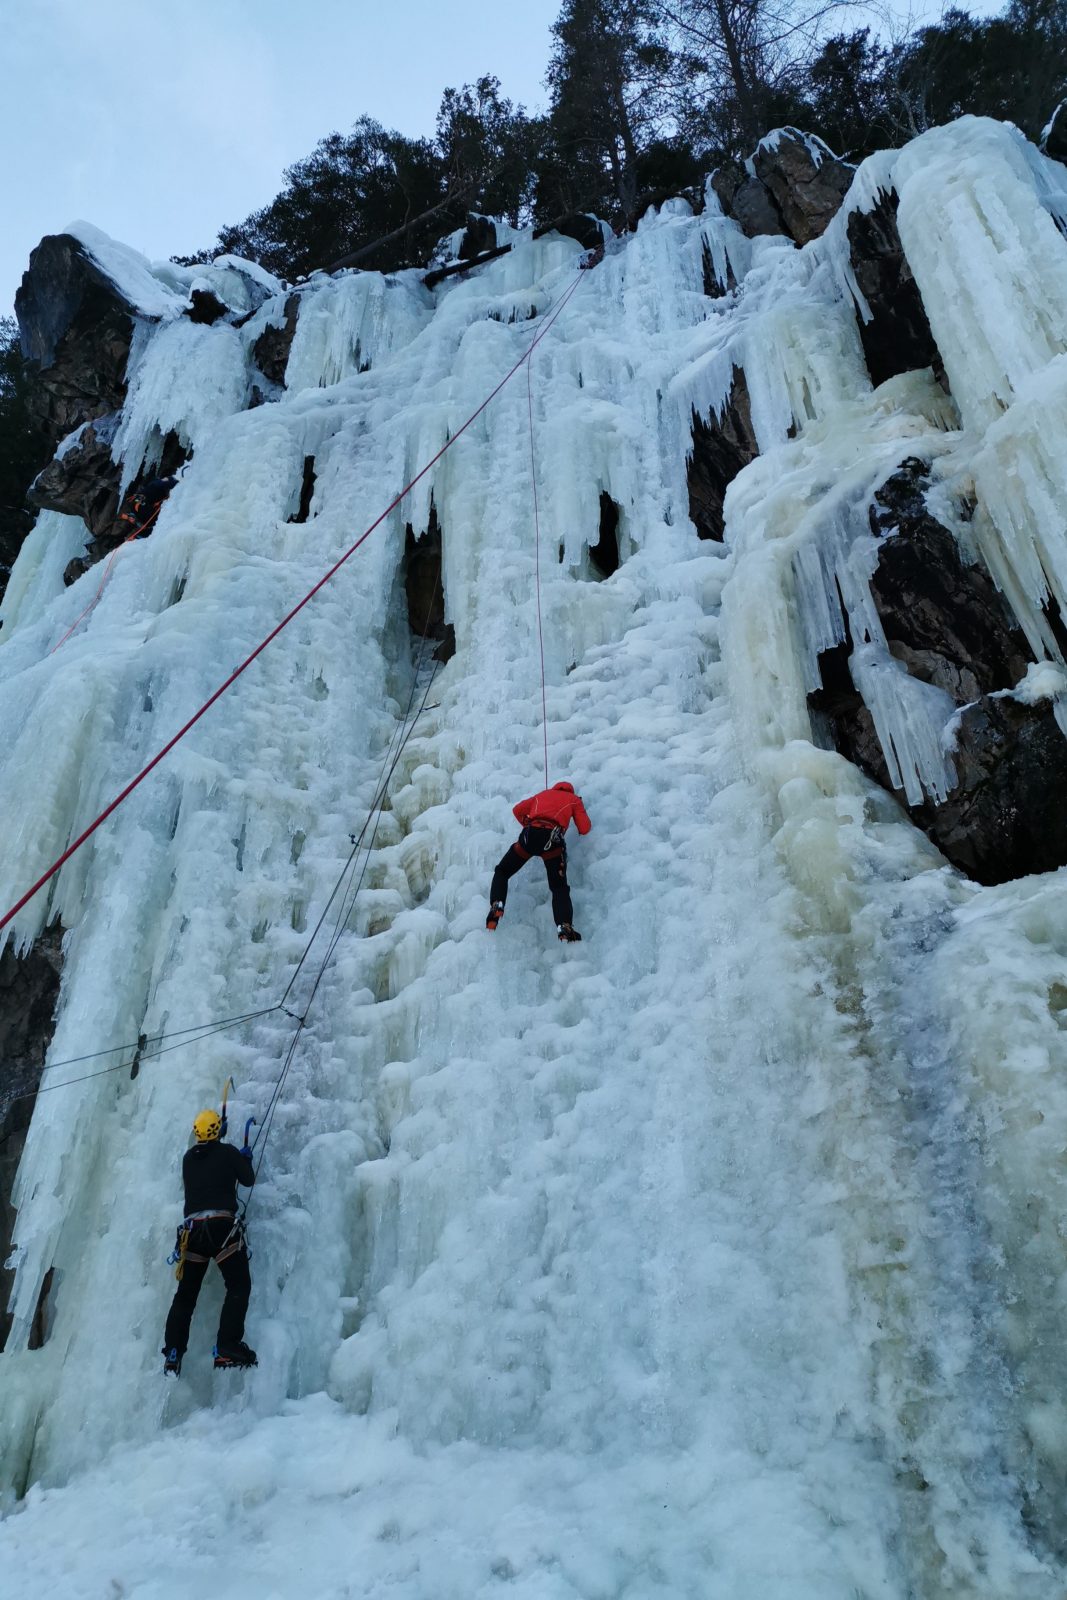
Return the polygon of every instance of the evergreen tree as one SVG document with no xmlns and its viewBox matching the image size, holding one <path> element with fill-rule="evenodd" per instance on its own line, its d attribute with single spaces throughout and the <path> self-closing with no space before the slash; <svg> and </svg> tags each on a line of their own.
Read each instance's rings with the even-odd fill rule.
<svg viewBox="0 0 1067 1600">
<path fill-rule="evenodd" d="M 538 180 L 538 213 L 543 217 L 573 209 L 591 209 L 620 216 L 627 225 L 635 221 L 641 180 L 640 155 L 663 133 L 670 57 L 655 28 L 655 12 L 650 0 L 566 0 L 553 29 L 554 45 L 547 79 L 552 96 L 547 157 Z"/>
</svg>

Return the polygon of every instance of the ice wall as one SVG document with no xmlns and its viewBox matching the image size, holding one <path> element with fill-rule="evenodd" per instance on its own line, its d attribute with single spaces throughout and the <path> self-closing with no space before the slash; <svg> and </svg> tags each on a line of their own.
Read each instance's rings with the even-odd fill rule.
<svg viewBox="0 0 1067 1600">
<path fill-rule="evenodd" d="M 805 702 L 818 654 L 851 620 L 880 734 L 906 785 L 936 793 L 948 780 L 943 706 L 901 680 L 869 603 L 866 504 L 904 455 L 934 458 L 948 488 L 972 482 L 1013 603 L 1033 606 L 1035 578 L 978 466 L 1015 408 L 987 419 L 981 390 L 1017 322 L 1035 384 L 1051 383 L 1062 354 L 1048 304 L 1067 246 L 1047 228 L 1040 168 L 1003 128 L 926 135 L 894 169 L 903 212 L 974 210 L 1043 241 L 1039 285 L 993 231 L 999 345 L 972 374 L 961 354 L 950 401 L 925 373 L 870 388 L 836 234 L 801 251 L 675 202 L 608 249 L 531 360 L 551 776 L 573 778 L 595 822 L 571 855 L 580 947 L 559 948 L 533 866 L 516 882 L 498 935 L 483 931 L 488 872 L 511 837 L 510 801 L 543 781 L 527 380 L 520 373 L 394 515 L 15 924 L 24 944 L 55 914 L 70 928 L 52 1059 L 270 1004 L 285 987 L 370 807 L 416 671 L 402 594 L 403 524 L 425 529 L 432 495 L 444 534 L 444 593 L 458 642 L 401 757 L 358 898 L 287 1077 L 252 1207 L 255 1375 L 213 1375 L 209 1355 L 217 1293 L 205 1289 L 181 1383 L 165 1388 L 158 1371 L 179 1163 L 191 1115 L 236 1077 L 235 1120 L 267 1106 L 293 1026 L 285 1014 L 77 1085 L 57 1065 L 37 1103 L 20 1175 L 15 1337 L 1 1361 L 0 1450 L 11 1487 L 40 1484 L 0 1538 L 20 1594 L 54 1592 L 61 1574 L 176 1597 L 197 1582 L 326 1594 L 607 1596 L 1053 1597 L 1064 1585 L 1054 1486 L 1067 1458 L 1058 1311 L 1067 924 L 1061 876 L 980 892 L 948 870 L 887 797 L 813 742 Z M 0 901 L 7 905 L 458 428 L 522 353 L 576 273 L 578 247 L 547 237 L 429 295 L 414 275 L 349 274 L 307 286 L 283 396 L 244 412 L 255 323 L 194 329 L 172 313 L 137 350 L 122 440 L 132 454 L 173 426 L 195 449 L 151 539 L 124 550 L 86 623 L 49 652 L 100 581 L 98 568 L 64 591 L 71 519 L 42 517 L 7 590 L 0 671 L 9 829 L 0 834 Z M 762 455 L 730 487 L 725 550 L 700 544 L 686 516 L 689 411 L 721 405 L 734 363 L 745 368 Z M 944 353 L 988 336 L 981 293 L 961 312 L 944 286 L 983 241 L 961 223 L 912 264 Z M 619 571 L 591 581 L 601 491 L 621 507 Z M 1016 507 L 1060 491 L 1034 467 L 1020 412 Z M 46 1270 L 55 1266 L 44 1349 L 22 1348 Z M 704 250 L 739 286 L 713 302 L 701 292 Z M 209 1517 L 228 1529 L 228 1547 L 190 1548 L 186 1529 Z M 317 461 L 313 515 L 292 524 L 306 455 Z M 968 187 L 956 174 L 971 139 L 987 157 Z"/>
</svg>

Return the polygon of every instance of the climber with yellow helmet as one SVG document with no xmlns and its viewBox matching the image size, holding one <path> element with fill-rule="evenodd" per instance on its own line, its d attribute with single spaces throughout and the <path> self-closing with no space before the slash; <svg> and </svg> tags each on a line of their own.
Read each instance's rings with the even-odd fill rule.
<svg viewBox="0 0 1067 1600">
<path fill-rule="evenodd" d="M 227 1289 L 220 1316 L 214 1362 L 215 1368 L 250 1367 L 257 1365 L 256 1353 L 241 1341 L 252 1283 L 242 1221 L 238 1219 L 237 1185 L 251 1187 L 256 1181 L 248 1139 L 241 1150 L 225 1141 L 226 1115 L 207 1108 L 196 1116 L 193 1123 L 194 1145 L 186 1151 L 182 1164 L 185 1210 L 175 1255 L 178 1286 L 167 1318 L 164 1348 L 164 1372 L 179 1375 L 198 1295 L 210 1261 L 216 1261 Z"/>
</svg>

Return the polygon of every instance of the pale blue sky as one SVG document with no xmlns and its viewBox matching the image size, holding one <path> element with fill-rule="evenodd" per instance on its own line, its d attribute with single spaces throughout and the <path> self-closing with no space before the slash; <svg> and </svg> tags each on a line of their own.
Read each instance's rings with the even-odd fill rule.
<svg viewBox="0 0 1067 1600">
<path fill-rule="evenodd" d="M 221 225 L 238 221 L 278 193 L 284 169 L 333 129 L 345 130 L 364 112 L 408 134 L 431 133 L 442 89 L 493 72 L 507 95 L 532 107 L 545 101 L 543 82 L 557 0 L 286 0 L 0 0 L 0 218 L 0 314 L 9 309 L 30 252 L 41 236 L 82 217 L 155 259 L 211 245 Z"/>
<path fill-rule="evenodd" d="M 155 259 L 212 245 L 221 226 L 238 221 L 278 193 L 284 168 L 308 153 L 331 130 L 346 130 L 362 112 L 411 135 L 431 133 L 442 89 L 495 72 L 506 95 L 532 109 L 545 103 L 543 81 L 559 0 L 0 0 L 0 315 L 9 309 L 31 250 L 42 236 L 82 217 Z M 914 0 L 912 15 L 936 16 L 940 0 Z M 1000 0 L 970 0 L 972 12 L 1000 10 Z"/>
</svg>

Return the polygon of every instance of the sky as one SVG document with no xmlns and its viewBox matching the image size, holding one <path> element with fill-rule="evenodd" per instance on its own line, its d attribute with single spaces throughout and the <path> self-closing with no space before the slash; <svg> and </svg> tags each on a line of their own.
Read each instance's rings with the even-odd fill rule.
<svg viewBox="0 0 1067 1600">
<path fill-rule="evenodd" d="M 0 314 L 8 313 L 31 250 L 44 234 L 58 232 L 75 219 L 86 219 L 154 259 L 210 247 L 220 229 L 270 201 L 282 186 L 282 172 L 332 130 L 346 130 L 364 112 L 409 135 L 431 134 L 442 90 L 494 72 L 507 96 L 532 108 L 545 102 L 544 78 L 558 0 L 298 0 L 0 0 Z"/>
</svg>

